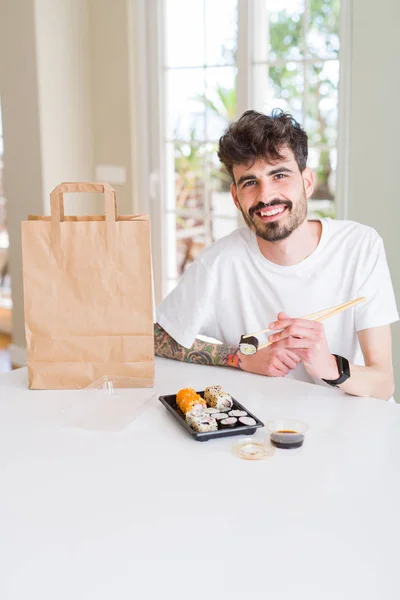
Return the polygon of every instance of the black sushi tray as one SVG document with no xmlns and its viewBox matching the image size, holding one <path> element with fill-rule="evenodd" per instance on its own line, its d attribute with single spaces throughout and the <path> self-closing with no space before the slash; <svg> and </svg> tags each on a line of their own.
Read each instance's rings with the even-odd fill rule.
<svg viewBox="0 0 400 600">
<path fill-rule="evenodd" d="M 240 435 L 248 436 L 254 434 L 257 428 L 263 427 L 265 425 L 260 420 L 234 398 L 232 397 L 233 404 L 230 410 L 242 410 L 246 412 L 249 417 L 253 418 L 257 424 L 249 426 L 237 424 L 231 428 L 218 429 L 217 431 L 203 432 L 197 432 L 187 423 L 184 415 L 178 407 L 176 403 L 176 394 L 170 395 L 163 395 L 159 397 L 159 400 L 195 440 L 202 442 L 212 439 Z M 204 391 L 199 391 L 197 392 L 202 398 L 204 395 Z"/>
</svg>

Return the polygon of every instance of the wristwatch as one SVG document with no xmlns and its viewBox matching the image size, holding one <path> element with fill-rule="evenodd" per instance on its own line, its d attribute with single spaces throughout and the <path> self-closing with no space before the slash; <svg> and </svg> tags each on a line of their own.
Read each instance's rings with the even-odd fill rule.
<svg viewBox="0 0 400 600">
<path fill-rule="evenodd" d="M 345 358 L 341 356 L 334 354 L 336 361 L 339 373 L 339 377 L 335 380 L 331 380 L 321 379 L 326 383 L 334 387 L 336 387 L 344 382 L 351 377 L 350 372 L 349 361 Z"/>
</svg>

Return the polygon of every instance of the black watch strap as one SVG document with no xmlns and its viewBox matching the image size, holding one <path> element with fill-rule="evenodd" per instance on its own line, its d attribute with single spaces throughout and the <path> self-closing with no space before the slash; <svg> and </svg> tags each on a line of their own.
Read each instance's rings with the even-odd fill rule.
<svg viewBox="0 0 400 600">
<path fill-rule="evenodd" d="M 339 377 L 335 380 L 330 380 L 322 379 L 323 381 L 332 386 L 337 386 L 345 381 L 350 378 L 350 372 L 349 361 L 345 358 L 341 356 L 334 354 L 339 372 Z"/>
</svg>

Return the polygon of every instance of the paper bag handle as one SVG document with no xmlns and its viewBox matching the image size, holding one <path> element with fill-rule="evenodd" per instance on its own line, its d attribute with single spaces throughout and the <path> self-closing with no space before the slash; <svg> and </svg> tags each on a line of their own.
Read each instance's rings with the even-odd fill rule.
<svg viewBox="0 0 400 600">
<path fill-rule="evenodd" d="M 61 222 L 65 220 L 63 193 L 95 192 L 104 193 L 104 200 L 106 221 L 115 222 L 117 213 L 115 190 L 107 183 L 99 182 L 64 182 L 54 188 L 50 194 L 51 216 L 53 222 Z"/>
</svg>

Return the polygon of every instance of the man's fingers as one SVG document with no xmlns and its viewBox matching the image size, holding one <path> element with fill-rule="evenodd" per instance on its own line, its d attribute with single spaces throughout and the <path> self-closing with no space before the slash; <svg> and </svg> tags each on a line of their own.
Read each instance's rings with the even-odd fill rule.
<svg viewBox="0 0 400 600">
<path fill-rule="evenodd" d="M 271 367 L 269 370 L 269 371 L 268 375 L 274 377 L 283 377 L 288 373 L 284 371 L 276 368 L 275 367 Z"/>
<path fill-rule="evenodd" d="M 306 349 L 298 348 L 290 350 L 287 348 L 286 347 L 286 352 L 290 352 L 292 354 L 296 353 L 295 354 L 299 363 L 300 362 L 305 358 L 305 356 L 309 351 L 309 349 Z"/>
<path fill-rule="evenodd" d="M 317 341 L 323 336 L 323 332 L 314 328 L 307 328 L 300 325 L 296 323 L 292 323 L 280 332 L 272 334 L 268 337 L 269 341 L 275 342 L 290 337 L 304 338 L 308 338 Z"/>
<path fill-rule="evenodd" d="M 299 348 L 306 349 L 314 347 L 316 342 L 314 340 L 307 338 L 300 338 L 288 337 L 283 339 L 272 344 L 276 348 L 291 348 L 295 349 Z"/>
<path fill-rule="evenodd" d="M 301 360 L 301 359 L 298 355 L 296 351 L 296 353 L 290 350 L 286 349 L 285 352 L 285 353 L 293 359 L 296 363 L 297 365 Z"/>
<path fill-rule="evenodd" d="M 279 312 L 277 316 L 277 318 L 279 321 L 282 320 L 288 320 L 293 319 L 287 313 L 283 312 Z"/>
<path fill-rule="evenodd" d="M 323 330 L 323 326 L 320 322 L 313 320 L 304 319 L 298 318 L 290 318 L 284 313 L 278 313 L 278 320 L 270 323 L 268 328 L 278 330 L 283 329 L 291 325 L 298 325 L 305 328 L 310 329 Z M 284 319 L 279 318 L 280 315 L 285 315 Z"/>
<path fill-rule="evenodd" d="M 296 357 L 294 358 L 288 354 L 288 350 L 285 354 L 280 357 L 281 362 L 287 367 L 291 370 L 295 368 L 300 361 L 298 357 L 294 355 Z"/>
<path fill-rule="evenodd" d="M 271 364 L 271 367 L 281 372 L 285 375 L 289 373 L 290 369 L 290 368 L 285 365 L 280 358 L 274 358 Z"/>
</svg>

